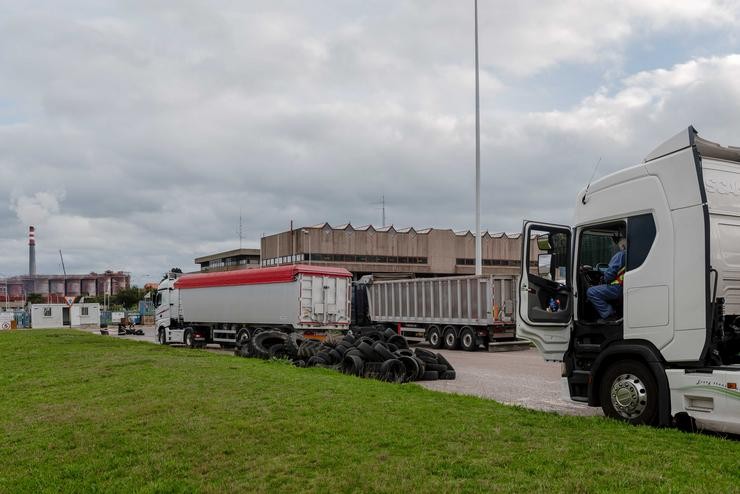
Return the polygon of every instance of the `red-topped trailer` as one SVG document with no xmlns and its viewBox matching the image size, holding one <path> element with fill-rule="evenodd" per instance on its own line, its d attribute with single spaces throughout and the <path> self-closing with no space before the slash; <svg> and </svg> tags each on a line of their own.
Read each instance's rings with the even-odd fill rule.
<svg viewBox="0 0 740 494">
<path fill-rule="evenodd" d="M 218 343 L 224 346 L 235 346 L 238 340 L 246 340 L 259 329 L 279 329 L 288 331 L 309 332 L 339 331 L 348 329 L 350 320 L 351 273 L 346 269 L 306 265 L 290 265 L 277 267 L 179 275 L 171 274 L 160 283 L 155 300 L 155 314 L 158 342 L 163 343 L 183 343 L 189 346 L 202 346 L 209 343 Z"/>
</svg>

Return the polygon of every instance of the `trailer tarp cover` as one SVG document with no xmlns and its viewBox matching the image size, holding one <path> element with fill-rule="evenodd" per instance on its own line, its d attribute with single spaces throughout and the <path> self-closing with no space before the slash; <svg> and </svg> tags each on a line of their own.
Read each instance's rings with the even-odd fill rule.
<svg viewBox="0 0 740 494">
<path fill-rule="evenodd" d="M 298 274 L 306 274 L 316 276 L 351 278 L 351 273 L 345 269 L 340 268 L 306 265 L 290 265 L 276 267 L 252 269 L 245 269 L 223 272 L 185 274 L 176 280 L 174 287 L 178 289 L 201 288 L 212 287 L 291 282 L 295 280 Z"/>
</svg>

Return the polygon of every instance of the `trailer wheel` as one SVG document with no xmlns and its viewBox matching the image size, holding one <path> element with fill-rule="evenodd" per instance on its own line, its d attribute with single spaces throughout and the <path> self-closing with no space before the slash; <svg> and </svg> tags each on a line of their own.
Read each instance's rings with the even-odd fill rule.
<svg viewBox="0 0 740 494">
<path fill-rule="evenodd" d="M 459 343 L 459 339 L 454 327 L 450 326 L 446 326 L 444 333 L 444 347 L 449 350 L 454 350 L 458 348 Z"/>
<path fill-rule="evenodd" d="M 442 347 L 443 343 L 442 333 L 439 327 L 435 326 L 430 326 L 428 330 L 428 336 L 427 338 L 432 348 L 438 349 Z"/>
<path fill-rule="evenodd" d="M 474 331 L 469 327 L 466 326 L 462 328 L 460 335 L 460 345 L 463 350 L 468 351 L 475 351 L 477 348 L 476 341 L 476 337 Z"/>
<path fill-rule="evenodd" d="M 187 329 L 184 333 L 183 340 L 184 344 L 189 348 L 194 348 L 194 343 L 193 334 L 191 329 Z"/>
<path fill-rule="evenodd" d="M 643 363 L 632 360 L 622 360 L 615 363 L 607 370 L 600 384 L 600 397 L 604 414 L 609 417 L 637 425 L 651 425 L 655 423 L 658 416 L 657 395 L 657 385 L 654 377 L 650 371 Z"/>
</svg>

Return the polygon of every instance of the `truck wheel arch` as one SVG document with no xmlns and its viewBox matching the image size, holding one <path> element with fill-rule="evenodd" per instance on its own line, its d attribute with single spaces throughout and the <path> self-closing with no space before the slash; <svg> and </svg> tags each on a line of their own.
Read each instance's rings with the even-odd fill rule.
<svg viewBox="0 0 740 494">
<path fill-rule="evenodd" d="M 658 389 L 658 426 L 670 426 L 672 422 L 671 418 L 670 393 L 668 381 L 659 351 L 649 342 L 641 340 L 627 340 L 614 343 L 601 352 L 594 362 L 591 368 L 591 378 L 588 385 L 588 405 L 593 406 L 601 406 L 600 397 L 600 385 L 605 373 L 614 362 L 627 359 L 639 361 L 646 365 L 651 372 L 656 381 Z"/>
</svg>

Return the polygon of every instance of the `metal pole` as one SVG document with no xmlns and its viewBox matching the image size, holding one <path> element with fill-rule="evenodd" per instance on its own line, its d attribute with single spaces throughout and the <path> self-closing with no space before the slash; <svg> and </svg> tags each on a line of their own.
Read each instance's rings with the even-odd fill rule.
<svg viewBox="0 0 740 494">
<path fill-rule="evenodd" d="M 478 44 L 478 1 L 474 0 L 475 20 L 475 87 L 476 133 L 476 225 L 475 248 L 475 275 L 482 275 L 482 253 L 481 238 L 480 215 L 480 122 L 479 99 L 479 67 Z"/>
</svg>

